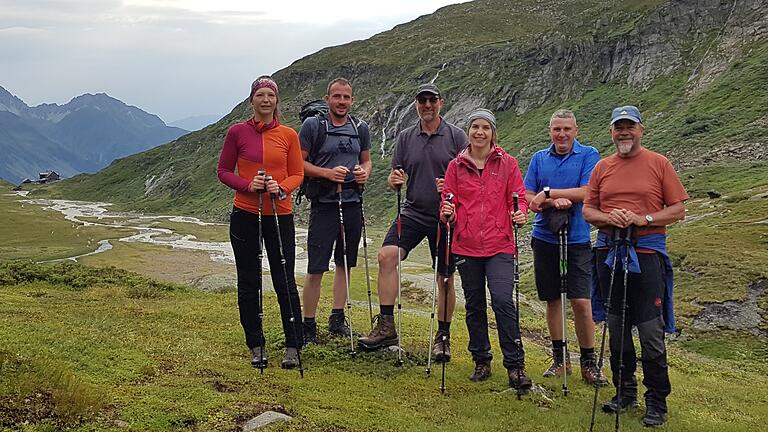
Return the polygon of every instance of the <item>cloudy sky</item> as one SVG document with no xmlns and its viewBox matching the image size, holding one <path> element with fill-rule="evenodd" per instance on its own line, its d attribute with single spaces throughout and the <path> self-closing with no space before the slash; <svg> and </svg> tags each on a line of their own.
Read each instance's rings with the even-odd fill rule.
<svg viewBox="0 0 768 432">
<path fill-rule="evenodd" d="M 249 82 L 258 75 L 275 72 L 300 58 L 324 47 L 366 38 L 460 0 L 376 0 L 297 1 L 293 0 L 260 1 L 220 0 L 0 0 L 0 85 L 32 106 L 42 103 L 65 103 L 79 94 L 103 92 L 160 116 L 167 122 L 195 115 L 225 114 L 247 95 Z"/>
</svg>

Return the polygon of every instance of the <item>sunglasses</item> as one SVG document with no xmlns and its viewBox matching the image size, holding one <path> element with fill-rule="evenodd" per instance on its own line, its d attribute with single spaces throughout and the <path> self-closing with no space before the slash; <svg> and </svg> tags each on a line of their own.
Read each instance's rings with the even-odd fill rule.
<svg viewBox="0 0 768 432">
<path fill-rule="evenodd" d="M 439 98 L 435 96 L 428 97 L 424 96 L 418 96 L 417 99 L 418 103 L 424 105 L 422 104 L 426 104 L 428 100 L 430 103 L 435 104 L 438 102 Z"/>
</svg>

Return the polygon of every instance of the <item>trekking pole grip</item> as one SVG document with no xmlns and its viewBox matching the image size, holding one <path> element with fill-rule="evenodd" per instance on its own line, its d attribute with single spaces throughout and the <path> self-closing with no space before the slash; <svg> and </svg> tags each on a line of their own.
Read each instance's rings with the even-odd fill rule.
<svg viewBox="0 0 768 432">
<path fill-rule="evenodd" d="M 259 169 L 257 173 L 258 176 L 264 176 L 266 175 L 266 171 L 263 169 Z M 264 184 L 263 188 L 257 191 L 257 192 L 262 193 L 266 190 L 266 184 Z"/>
<path fill-rule="evenodd" d="M 520 210 L 519 209 L 519 197 L 517 192 L 513 192 L 512 194 L 513 206 L 513 212 L 515 213 Z M 513 220 L 513 223 L 515 227 L 517 227 L 518 223 Z"/>
</svg>

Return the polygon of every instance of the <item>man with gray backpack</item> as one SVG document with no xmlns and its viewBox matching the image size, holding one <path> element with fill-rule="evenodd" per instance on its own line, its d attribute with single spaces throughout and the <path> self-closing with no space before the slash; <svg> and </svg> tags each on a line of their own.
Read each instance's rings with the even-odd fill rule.
<svg viewBox="0 0 768 432">
<path fill-rule="evenodd" d="M 333 303 L 329 321 L 329 334 L 333 336 L 352 337 L 352 331 L 345 317 L 344 306 L 349 307 L 349 268 L 356 266 L 358 245 L 360 241 L 362 226 L 360 187 L 367 182 L 372 169 L 370 154 L 370 133 L 368 125 L 348 114 L 353 103 L 353 90 L 350 82 L 343 78 L 336 78 L 329 83 L 324 101 L 315 101 L 303 106 L 301 115 L 302 125 L 299 135 L 304 159 L 305 181 L 299 196 L 303 193 L 311 202 L 307 242 L 308 264 L 303 291 L 303 323 L 305 344 L 317 342 L 317 326 L 315 317 L 320 296 L 323 274 L 329 270 L 329 262 L 333 251 L 336 268 L 333 285 Z"/>
</svg>

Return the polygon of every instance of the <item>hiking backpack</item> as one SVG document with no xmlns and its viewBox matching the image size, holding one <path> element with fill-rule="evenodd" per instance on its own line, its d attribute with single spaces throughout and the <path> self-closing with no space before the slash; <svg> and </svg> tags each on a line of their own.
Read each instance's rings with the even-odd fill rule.
<svg viewBox="0 0 768 432">
<path fill-rule="evenodd" d="M 299 113 L 299 117 L 302 124 L 309 118 L 314 117 L 318 118 L 318 127 L 309 149 L 308 161 L 313 164 L 320 149 L 325 142 L 328 126 L 328 121 L 327 116 L 329 108 L 325 100 L 319 99 L 307 103 L 302 106 Z M 305 176 L 302 183 L 296 192 L 294 200 L 296 205 L 300 205 L 305 195 L 308 199 L 312 199 L 322 194 L 323 186 L 330 186 L 323 183 L 329 183 L 325 180 Z M 363 122 L 351 115 L 348 115 L 355 131 L 355 137 L 361 140 L 359 128 Z M 315 187 L 311 187 L 308 194 L 308 187 L 311 182 Z"/>
</svg>

